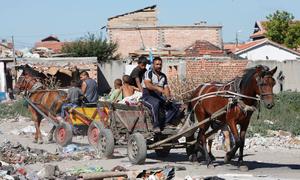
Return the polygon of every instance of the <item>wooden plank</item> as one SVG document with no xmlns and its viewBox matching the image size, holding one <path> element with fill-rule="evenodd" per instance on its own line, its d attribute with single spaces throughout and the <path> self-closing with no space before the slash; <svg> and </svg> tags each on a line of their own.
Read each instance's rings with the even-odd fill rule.
<svg viewBox="0 0 300 180">
<path fill-rule="evenodd" d="M 51 123 L 55 126 L 59 125 L 57 124 L 59 123 L 55 122 L 55 120 L 46 115 L 43 111 L 42 111 L 28 98 L 24 96 L 24 98 L 36 111 Z"/>
<path fill-rule="evenodd" d="M 111 172 L 102 172 L 92 173 L 88 173 L 80 174 L 81 178 L 82 176 L 84 180 L 97 180 L 106 178 L 119 177 L 123 177 L 127 178 L 128 176 L 128 172 L 122 172 L 115 171 Z"/>
<path fill-rule="evenodd" d="M 208 122 L 217 117 L 226 113 L 227 106 L 225 106 L 213 114 L 212 115 L 210 118 L 206 118 L 206 119 L 202 121 L 197 123 L 193 126 L 188 128 L 180 133 L 176 134 L 165 139 L 157 142 L 148 146 L 149 149 L 152 149 L 161 145 L 162 144 L 169 142 L 169 141 L 177 139 L 181 137 L 186 133 L 190 131 L 196 130 L 200 126 L 203 124 Z"/>
</svg>

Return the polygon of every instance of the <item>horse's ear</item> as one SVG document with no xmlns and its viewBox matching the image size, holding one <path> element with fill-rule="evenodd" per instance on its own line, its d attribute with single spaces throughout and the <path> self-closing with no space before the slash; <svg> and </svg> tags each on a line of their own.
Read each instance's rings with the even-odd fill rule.
<svg viewBox="0 0 300 180">
<path fill-rule="evenodd" d="M 256 72 L 260 72 L 264 69 L 262 65 L 257 65 L 256 68 L 255 66 Z"/>
<path fill-rule="evenodd" d="M 277 65 L 275 68 L 269 71 L 269 73 L 273 76 L 277 70 Z"/>
<path fill-rule="evenodd" d="M 258 65 L 254 68 L 256 68 L 256 73 L 261 77 L 263 77 L 265 74 L 264 67 L 262 65 Z"/>
</svg>

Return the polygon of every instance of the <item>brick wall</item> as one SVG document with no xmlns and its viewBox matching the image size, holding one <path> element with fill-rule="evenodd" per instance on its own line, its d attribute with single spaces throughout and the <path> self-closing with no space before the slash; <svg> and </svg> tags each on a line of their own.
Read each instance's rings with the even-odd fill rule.
<svg viewBox="0 0 300 180">
<path fill-rule="evenodd" d="M 195 82 L 200 83 L 204 82 L 213 81 L 225 82 L 230 80 L 238 76 L 242 75 L 243 71 L 246 67 L 248 63 L 248 61 L 242 60 L 227 60 L 223 61 L 219 60 L 206 60 L 194 61 L 188 60 L 186 63 L 186 78 L 189 79 L 193 79 Z"/>
<path fill-rule="evenodd" d="M 157 24 L 156 9 L 152 9 L 150 8 L 148 9 L 144 9 L 143 11 L 125 14 L 111 18 L 109 18 L 108 25 L 109 28 L 116 27 L 135 27 L 140 26 L 138 27 L 152 26 L 156 26 Z"/>
<path fill-rule="evenodd" d="M 163 70 L 169 78 L 173 78 L 178 76 L 181 80 L 184 79 L 198 83 L 213 81 L 225 82 L 229 81 L 234 78 L 243 74 L 243 70 L 249 67 L 250 61 L 244 60 L 232 60 L 224 57 L 223 59 L 218 57 L 209 59 L 199 58 L 187 57 L 183 57 L 179 59 L 178 58 L 164 57 L 163 60 Z"/>
<path fill-rule="evenodd" d="M 119 46 L 118 51 L 122 57 L 128 56 L 128 54 L 133 52 L 142 48 L 142 38 L 146 49 L 149 48 L 157 49 L 164 44 L 169 44 L 173 48 L 182 50 L 193 44 L 197 40 L 204 40 L 208 41 L 217 46 L 221 48 L 222 47 L 221 36 L 221 26 L 159 26 L 157 27 L 146 27 L 137 29 L 135 28 L 113 28 L 109 29 L 109 39 L 112 41 L 117 42 Z"/>
</svg>

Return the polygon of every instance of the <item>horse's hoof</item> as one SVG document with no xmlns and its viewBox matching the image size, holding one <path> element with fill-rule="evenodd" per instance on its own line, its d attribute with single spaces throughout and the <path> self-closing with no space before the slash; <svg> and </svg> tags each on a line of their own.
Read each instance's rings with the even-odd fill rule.
<svg viewBox="0 0 300 180">
<path fill-rule="evenodd" d="M 229 163 L 230 159 L 229 155 L 226 154 L 224 158 L 224 163 L 227 164 Z"/>
<path fill-rule="evenodd" d="M 243 165 L 239 167 L 239 170 L 243 172 L 246 172 L 250 169 L 245 165 Z"/>
<path fill-rule="evenodd" d="M 35 139 L 31 142 L 36 143 L 38 143 L 38 141 L 39 140 Z"/>
<path fill-rule="evenodd" d="M 43 144 L 45 142 L 43 140 L 39 140 L 38 143 L 39 144 Z"/>
<path fill-rule="evenodd" d="M 245 172 L 249 170 L 248 166 L 244 164 L 240 164 L 238 168 L 239 168 L 240 171 Z"/>
<path fill-rule="evenodd" d="M 212 164 L 208 164 L 207 167 L 209 169 L 214 169 L 216 167 Z"/>
<path fill-rule="evenodd" d="M 209 153 L 209 158 L 210 156 L 211 161 L 215 161 L 216 160 L 215 156 L 211 153 Z"/>
<path fill-rule="evenodd" d="M 196 154 L 191 154 L 189 157 L 189 161 L 192 162 L 196 162 L 197 161 L 197 157 Z"/>
<path fill-rule="evenodd" d="M 48 141 L 50 140 L 48 140 L 44 143 L 49 144 L 55 143 L 55 141 L 53 140 Z"/>
<path fill-rule="evenodd" d="M 50 142 L 54 142 L 53 138 L 48 138 L 47 141 Z"/>
</svg>

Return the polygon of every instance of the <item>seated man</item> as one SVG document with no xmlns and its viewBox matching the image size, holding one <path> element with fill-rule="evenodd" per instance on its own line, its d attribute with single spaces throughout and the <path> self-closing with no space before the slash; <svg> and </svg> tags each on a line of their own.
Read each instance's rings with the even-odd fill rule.
<svg viewBox="0 0 300 180">
<path fill-rule="evenodd" d="M 65 116 L 65 108 L 69 107 L 74 108 L 72 107 L 77 107 L 81 102 L 80 97 L 83 96 L 83 95 L 80 88 L 79 87 L 79 83 L 73 80 L 71 82 L 71 87 L 68 91 L 67 100 L 66 98 L 67 103 L 64 103 L 61 108 L 61 117 L 64 118 Z"/>
<path fill-rule="evenodd" d="M 84 95 L 86 99 L 87 103 L 96 103 L 98 100 L 97 86 L 97 82 L 93 79 L 90 78 L 88 72 L 86 71 L 84 71 L 80 73 L 80 80 L 82 81 L 81 90 Z"/>
<path fill-rule="evenodd" d="M 142 97 L 144 101 L 144 104 L 151 110 L 154 122 L 154 129 L 153 129 L 155 133 L 159 133 L 166 123 L 171 123 L 170 121 L 173 119 L 176 114 L 177 116 L 178 109 L 174 108 L 168 108 L 168 111 L 164 114 L 168 114 L 165 118 L 159 116 L 159 111 L 163 109 L 165 111 L 166 100 L 163 96 L 167 97 L 165 98 L 170 98 L 170 90 L 168 86 L 167 79 L 167 78 L 165 74 L 161 72 L 162 66 L 162 60 L 160 57 L 156 57 L 153 61 L 153 66 L 152 70 L 148 70 L 145 74 L 144 79 L 142 83 L 143 89 L 143 95 Z"/>
<path fill-rule="evenodd" d="M 117 102 L 122 100 L 123 99 L 122 88 L 122 80 L 120 79 L 116 79 L 114 82 L 114 90 L 112 90 L 110 94 L 108 96 L 108 101 L 113 102 Z"/>
</svg>

